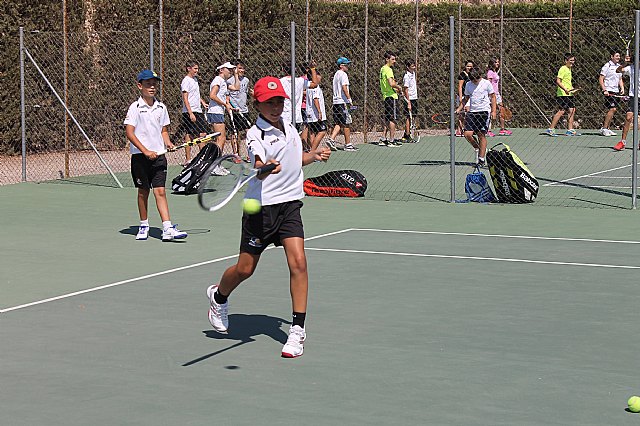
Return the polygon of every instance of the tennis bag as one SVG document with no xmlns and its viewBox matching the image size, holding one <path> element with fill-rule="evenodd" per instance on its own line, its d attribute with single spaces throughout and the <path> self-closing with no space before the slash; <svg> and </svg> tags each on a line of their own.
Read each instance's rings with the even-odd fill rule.
<svg viewBox="0 0 640 426">
<path fill-rule="evenodd" d="M 512 151 L 508 145 L 500 143 L 493 147 L 487 152 L 486 157 L 495 192 L 499 201 L 505 203 L 526 203 L 533 202 L 537 196 L 539 188 L 538 181 L 518 156 Z M 501 150 L 495 149 L 500 145 L 504 146 Z"/>
<path fill-rule="evenodd" d="M 197 193 L 201 177 L 208 168 L 221 154 L 220 148 L 214 143 L 207 143 L 185 168 L 172 181 L 172 189 L 174 193 L 186 195 Z"/>
<path fill-rule="evenodd" d="M 466 202 L 475 202 L 486 203 L 495 202 L 496 199 L 483 172 L 476 166 L 474 171 L 466 176 L 465 187 L 467 198 Z"/>
<path fill-rule="evenodd" d="M 331 197 L 363 197 L 367 188 L 367 180 L 362 174 L 354 170 L 339 170 L 332 171 L 316 177 L 305 179 L 304 184 L 304 190 L 305 194 L 310 196 Z"/>
</svg>

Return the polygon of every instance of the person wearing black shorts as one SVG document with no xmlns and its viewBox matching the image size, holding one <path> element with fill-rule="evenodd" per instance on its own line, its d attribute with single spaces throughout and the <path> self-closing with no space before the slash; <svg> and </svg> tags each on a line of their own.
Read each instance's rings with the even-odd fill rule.
<svg viewBox="0 0 640 426">
<path fill-rule="evenodd" d="M 183 104 L 181 122 L 181 127 L 185 135 L 185 142 L 188 142 L 195 138 L 206 135 L 208 130 L 208 125 L 202 107 L 207 108 L 207 103 L 201 98 L 199 84 L 197 78 L 199 71 L 199 66 L 196 61 L 190 60 L 185 63 L 186 74 L 181 83 L 182 100 Z M 191 159 L 191 146 L 185 146 L 185 164 L 189 163 Z"/>
<path fill-rule="evenodd" d="M 574 91 L 572 83 L 572 68 L 575 63 L 575 55 L 567 52 L 564 56 L 564 64 L 557 73 L 556 82 L 557 87 L 556 92 L 556 102 L 558 106 L 558 110 L 552 119 L 550 126 L 544 133 L 550 136 L 556 136 L 555 129 L 559 121 L 566 112 L 568 113 L 567 119 L 568 125 L 568 129 L 565 134 L 567 136 L 574 136 L 578 135 L 574 127 L 575 104 L 573 95 Z"/>
</svg>

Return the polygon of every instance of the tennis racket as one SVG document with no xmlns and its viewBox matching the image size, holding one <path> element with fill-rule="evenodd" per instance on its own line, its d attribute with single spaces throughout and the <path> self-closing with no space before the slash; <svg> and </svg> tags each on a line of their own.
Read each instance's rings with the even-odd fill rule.
<svg viewBox="0 0 640 426">
<path fill-rule="evenodd" d="M 450 118 L 449 114 L 444 114 L 436 113 L 431 116 L 431 120 L 433 124 L 434 127 L 448 127 L 448 126 L 450 122 Z"/>
<path fill-rule="evenodd" d="M 417 130 L 413 116 L 413 113 L 411 109 L 408 109 L 409 117 L 409 122 L 410 128 L 409 127 L 410 132 L 409 135 L 411 139 L 411 140 L 416 142 L 418 141 L 417 134 Z M 407 103 L 410 103 L 410 99 L 409 101 L 406 96 L 404 98 Z"/>
<path fill-rule="evenodd" d="M 170 149 L 166 148 L 156 153 L 160 155 L 170 152 L 174 152 L 180 149 L 184 148 L 188 146 L 193 146 L 202 143 L 207 143 L 216 138 L 220 135 L 220 132 L 214 132 L 201 137 L 195 138 L 187 142 L 177 145 Z"/>
<path fill-rule="evenodd" d="M 504 106 L 501 106 L 500 109 L 500 117 L 506 121 L 510 121 L 513 117 L 513 115 L 512 111 L 508 108 Z"/>
<path fill-rule="evenodd" d="M 273 171 L 279 165 L 274 163 L 267 164 L 257 169 L 253 169 L 241 161 L 238 162 L 239 157 L 235 155 L 225 155 L 214 162 L 205 172 L 199 183 L 198 190 L 198 200 L 199 204 L 203 209 L 211 212 L 216 211 L 225 206 L 244 185 L 252 179 L 259 175 Z"/>
<path fill-rule="evenodd" d="M 630 36 L 628 31 L 624 30 L 623 29 L 624 33 L 622 33 L 619 31 L 617 31 L 618 35 L 625 45 L 626 51 L 626 56 L 629 56 L 630 50 L 630 45 L 635 35 L 635 30 L 632 31 Z"/>
</svg>

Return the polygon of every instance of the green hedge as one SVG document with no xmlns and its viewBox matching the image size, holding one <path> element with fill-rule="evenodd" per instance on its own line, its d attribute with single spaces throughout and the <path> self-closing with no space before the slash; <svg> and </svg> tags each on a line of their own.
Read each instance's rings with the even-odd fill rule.
<svg viewBox="0 0 640 426">
<path fill-rule="evenodd" d="M 61 32 L 62 26 L 61 2 L 48 0 L 35 3 L 22 0 L 12 0 L 3 7 L 0 25 L 0 101 L 3 107 L 0 113 L 0 153 L 16 154 L 20 152 L 20 112 L 18 27 L 23 26 L 26 31 Z M 97 0 L 91 1 L 68 1 L 68 11 L 70 32 L 83 34 L 87 12 L 92 9 L 94 29 L 98 32 L 145 30 L 151 23 L 157 27 L 157 1 L 133 2 L 129 0 Z M 236 31 L 236 0 L 206 0 L 195 3 L 190 0 L 164 0 L 164 31 L 209 32 L 228 33 L 228 45 L 233 47 Z M 242 5 L 242 31 L 250 31 L 273 28 L 287 28 L 292 19 L 304 29 L 306 4 L 304 0 L 243 0 Z M 310 22 L 313 27 L 344 29 L 364 28 L 364 4 L 342 3 L 327 3 L 312 0 Z M 400 40 L 402 32 L 413 32 L 415 13 L 414 5 L 370 4 L 369 9 L 369 28 L 373 35 L 378 29 L 392 27 Z M 427 43 L 446 42 L 447 16 L 458 17 L 458 3 L 421 4 L 419 11 L 420 19 L 427 36 Z M 575 0 L 574 5 L 574 18 L 579 19 L 607 17 L 631 17 L 634 9 L 640 7 L 637 0 Z M 505 16 L 509 18 L 526 17 L 553 17 L 568 16 L 570 3 L 563 1 L 505 4 Z M 462 9 L 462 18 L 499 18 L 500 7 L 493 5 L 465 5 Z M 369 73 L 371 84 L 370 90 L 375 91 L 379 58 L 372 54 Z M 123 64 L 110 64 L 112 77 L 128 67 Z M 388 46 L 375 40 L 371 52 L 380 51 Z M 179 77 L 183 70 L 165 70 L 174 79 Z M 438 89 L 446 93 L 447 81 L 441 82 Z M 398 53 L 411 57 L 411 48 Z M 434 50 L 435 54 L 447 59 L 446 53 Z M 122 79 L 123 84 L 130 84 L 131 76 Z M 103 96 L 108 96 L 111 88 L 103 90 Z M 361 77 L 354 75 L 356 82 Z"/>
</svg>

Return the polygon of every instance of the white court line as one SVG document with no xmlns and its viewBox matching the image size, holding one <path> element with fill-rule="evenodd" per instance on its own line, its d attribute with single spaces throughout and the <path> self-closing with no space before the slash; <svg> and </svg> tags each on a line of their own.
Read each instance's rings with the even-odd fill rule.
<svg viewBox="0 0 640 426">
<path fill-rule="evenodd" d="M 109 288 L 118 286 L 173 273 L 202 266 L 228 260 L 237 257 L 238 254 L 233 255 L 201 262 L 185 266 L 174 268 L 159 272 L 138 277 L 112 283 L 96 287 L 69 293 L 29 303 L 7 308 L 0 310 L 0 314 L 50 302 L 64 299 Z M 342 230 L 306 238 L 305 241 L 309 241 L 321 238 L 339 234 L 353 230 L 351 229 Z M 276 248 L 270 247 L 266 250 Z"/>
<path fill-rule="evenodd" d="M 413 253 L 393 252 L 362 250 L 336 249 L 323 248 L 305 248 L 305 250 L 347 253 L 370 254 L 419 257 L 453 259 L 478 260 L 498 261 L 517 263 L 526 263 L 571 266 L 577 266 L 622 269 L 640 269 L 640 266 L 583 263 L 569 262 L 546 261 L 511 258 L 502 258 L 469 256 L 447 255 Z"/>
<path fill-rule="evenodd" d="M 625 186 L 605 185 L 588 185 L 589 188 L 595 189 L 599 188 L 604 189 L 631 189 L 634 187 L 630 186 Z M 557 187 L 575 187 L 575 185 L 571 185 L 560 184 L 556 185 L 553 186 Z"/>
<path fill-rule="evenodd" d="M 576 177 L 563 180 L 556 182 L 548 183 L 541 186 L 547 187 L 550 186 L 555 186 L 564 183 L 579 179 L 588 177 L 592 177 L 600 174 L 618 170 L 626 168 L 631 167 L 631 163 L 630 165 L 627 165 L 619 167 L 601 171 Z"/>
<path fill-rule="evenodd" d="M 596 239 L 578 238 L 556 237 L 531 236 L 519 235 L 490 234 L 470 233 L 449 232 L 427 231 L 416 231 L 384 229 L 364 228 L 356 228 L 352 231 L 384 232 L 393 233 L 431 234 L 436 235 L 472 236 L 477 237 L 510 238 L 515 239 L 525 239 L 548 240 L 571 241 L 589 242 L 608 243 L 633 244 L 640 244 L 640 241 L 626 240 L 612 240 Z"/>
</svg>

